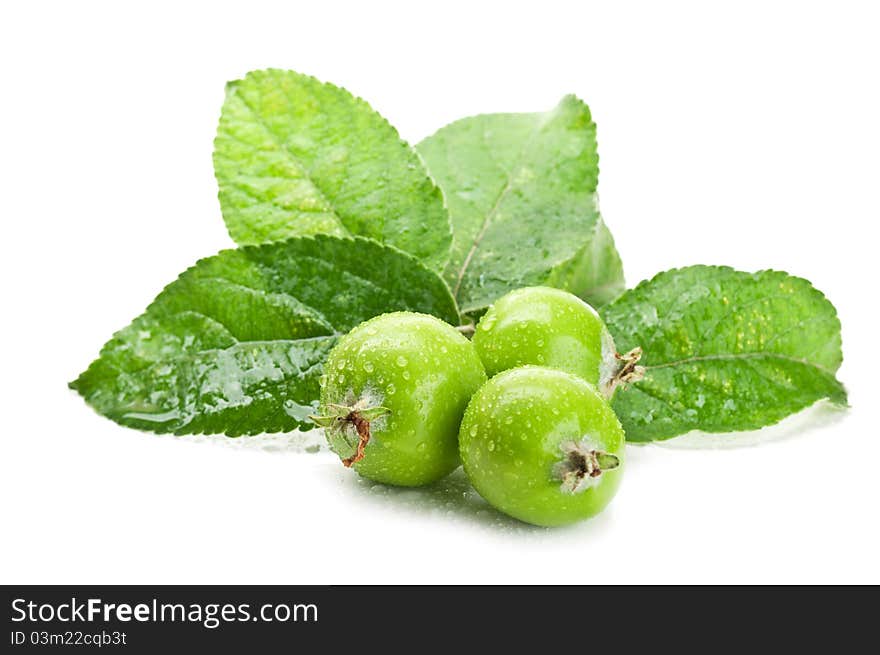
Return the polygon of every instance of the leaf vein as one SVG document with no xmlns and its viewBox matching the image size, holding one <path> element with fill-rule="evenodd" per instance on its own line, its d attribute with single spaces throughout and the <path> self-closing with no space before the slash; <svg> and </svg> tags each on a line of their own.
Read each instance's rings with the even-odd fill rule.
<svg viewBox="0 0 880 655">
<path fill-rule="evenodd" d="M 465 274 L 477 250 L 501 204 L 513 186 L 513 180 L 523 165 L 522 161 L 526 153 L 530 151 L 535 138 L 542 124 L 542 121 L 536 121 L 535 125 L 519 153 L 510 171 L 505 171 L 507 179 L 486 215 L 480 229 L 475 238 L 458 272 L 453 290 L 453 296 L 458 299 L 460 289 Z M 485 129 L 481 134 L 485 144 Z M 487 147 L 487 152 L 491 154 L 491 149 Z M 498 167 L 504 171 L 503 167 Z"/>
<path fill-rule="evenodd" d="M 833 376 L 833 372 L 829 371 L 824 367 L 808 360 L 778 353 L 762 352 L 748 352 L 744 353 L 724 353 L 704 355 L 697 355 L 677 360 L 644 366 L 648 370 L 659 369 L 683 365 L 691 363 L 706 361 L 728 361 L 762 359 L 778 359 L 805 365 L 812 367 L 829 374 Z"/>
<path fill-rule="evenodd" d="M 334 204 L 312 176 L 306 166 L 295 157 L 286 144 L 282 143 L 279 136 L 271 129 L 256 109 L 249 104 L 242 94 L 236 94 L 239 100 L 252 116 L 256 124 L 260 126 L 284 155 L 300 169 L 303 171 L 304 177 L 315 189 L 320 195 L 325 202 L 332 213 L 341 221 L 341 216 Z M 258 146 L 253 146 L 254 151 L 259 151 Z"/>
</svg>

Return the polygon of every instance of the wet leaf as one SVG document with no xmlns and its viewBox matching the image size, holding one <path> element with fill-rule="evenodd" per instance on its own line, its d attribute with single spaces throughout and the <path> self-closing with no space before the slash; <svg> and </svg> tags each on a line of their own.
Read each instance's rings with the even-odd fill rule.
<svg viewBox="0 0 880 655">
<path fill-rule="evenodd" d="M 566 96 L 554 110 L 545 113 L 481 115 L 453 122 L 416 146 L 445 195 L 454 229 L 452 253 L 445 275 L 464 313 L 477 313 L 506 292 L 527 285 L 546 284 L 569 290 L 598 306 L 610 300 L 624 290 L 622 266 L 611 235 L 600 217 L 595 194 L 598 176 L 596 128 L 587 105 L 573 96 Z"/>
<path fill-rule="evenodd" d="M 842 404 L 846 402 L 845 388 L 834 376 L 842 361 L 840 325 L 834 306 L 806 280 L 773 270 L 749 274 L 725 267 L 696 266 L 664 272 L 634 288 L 600 311 L 621 352 L 641 345 L 647 377 L 615 395 L 613 405 L 630 441 L 664 440 L 693 430 L 716 433 L 756 429 L 776 422 L 823 399 Z"/>
<path fill-rule="evenodd" d="M 456 325 L 459 318 L 455 304 L 443 280 L 410 255 L 367 239 L 319 236 L 290 239 L 284 242 L 225 251 L 198 262 L 162 291 L 146 312 L 113 336 L 94 363 L 71 385 L 100 413 L 124 425 L 157 432 L 190 433 L 224 433 L 231 436 L 291 430 L 308 424 L 306 416 L 314 410 L 322 364 L 337 337 L 368 318 L 388 311 L 409 310 L 432 314 Z"/>
<path fill-rule="evenodd" d="M 222 212 L 231 236 L 239 244 L 258 244 L 309 234 L 360 235 L 393 245 L 420 258 L 432 269 L 441 270 L 448 260 L 452 232 L 441 193 L 429 177 L 419 157 L 390 124 L 363 101 L 343 89 L 292 71 L 262 70 L 249 73 L 245 78 L 228 84 L 215 144 L 214 163 Z"/>
</svg>

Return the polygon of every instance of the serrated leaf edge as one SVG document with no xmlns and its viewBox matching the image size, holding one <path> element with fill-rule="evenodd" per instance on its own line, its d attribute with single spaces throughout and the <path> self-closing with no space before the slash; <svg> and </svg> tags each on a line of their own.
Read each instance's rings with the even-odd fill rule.
<svg viewBox="0 0 880 655">
<path fill-rule="evenodd" d="M 273 74 L 293 74 L 327 88 L 345 93 L 353 99 L 355 103 L 364 108 L 388 127 L 398 143 L 411 153 L 415 155 L 422 168 L 425 177 L 430 183 L 432 196 L 439 199 L 444 210 L 446 225 L 448 229 L 448 236 L 445 255 L 435 268 L 424 263 L 430 270 L 442 273 L 450 261 L 453 238 L 453 227 L 443 191 L 430 174 L 428 168 L 415 147 L 402 138 L 397 128 L 363 98 L 351 92 L 344 87 L 329 82 L 325 82 L 313 76 L 288 69 L 270 67 L 248 71 L 242 78 L 226 82 L 223 106 L 230 94 L 250 76 Z M 212 143 L 213 151 L 212 160 L 217 151 L 217 145 L 223 113 L 221 105 L 220 116 L 217 121 L 217 129 Z M 334 205 L 319 187 L 309 177 L 309 181 L 318 189 L 331 207 L 335 216 L 339 215 Z M 216 178 L 216 164 L 214 170 L 218 188 L 217 198 L 221 208 L 221 213 L 225 224 L 226 218 L 220 199 L 220 180 Z M 276 243 L 276 241 L 266 243 Z"/>
<path fill-rule="evenodd" d="M 343 237 L 319 234 L 307 236 L 291 237 L 282 241 L 224 249 L 212 255 L 201 258 L 182 272 L 173 280 L 164 286 L 143 312 L 136 317 L 125 326 L 114 332 L 101 348 L 97 357 L 73 380 L 68 383 L 68 387 L 78 393 L 99 415 L 107 417 L 99 412 L 88 402 L 88 398 L 81 387 L 83 379 L 97 362 L 112 351 L 111 344 L 133 323 L 149 314 L 168 289 L 190 274 L 208 260 L 230 253 L 254 251 L 269 247 L 283 247 L 284 243 L 295 241 L 313 241 L 317 243 L 324 241 L 347 241 L 353 244 L 366 244 L 393 251 L 426 271 L 434 274 L 441 283 L 451 307 L 461 323 L 461 313 L 447 283 L 439 273 L 428 267 L 420 259 L 409 253 L 389 244 L 381 243 L 371 238 L 358 236 Z M 214 432 L 183 430 L 164 430 L 145 426 L 136 428 L 156 434 L 192 435 L 197 434 L 219 434 Z M 313 340 L 336 339 L 343 334 L 335 329 L 332 334 L 289 340 L 262 341 L 263 343 L 276 343 L 288 341 L 292 344 Z M 203 353 L 226 350 L 230 347 L 209 349 L 174 359 L 186 360 Z M 248 436 L 266 431 L 229 434 L 229 430 L 219 433 L 228 436 Z M 262 342 L 258 341 L 237 341 L 233 346 L 245 343 L 258 344 Z M 161 363 L 153 362 L 137 371 L 143 371 Z M 302 431 L 305 426 L 297 422 L 297 429 Z M 113 420 L 119 424 L 126 424 Z"/>
</svg>

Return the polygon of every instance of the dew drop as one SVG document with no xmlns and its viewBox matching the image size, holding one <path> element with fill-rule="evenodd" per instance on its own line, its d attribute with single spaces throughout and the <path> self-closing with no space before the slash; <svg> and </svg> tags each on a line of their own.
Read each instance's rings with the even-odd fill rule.
<svg viewBox="0 0 880 655">
<path fill-rule="evenodd" d="M 405 367 L 406 366 L 408 362 L 406 358 L 402 355 L 401 355 L 397 357 L 396 361 L 397 365 L 401 367 Z"/>
<path fill-rule="evenodd" d="M 368 373 L 372 373 L 374 369 L 374 365 L 369 361 L 365 361 L 363 365 L 363 370 Z"/>
</svg>

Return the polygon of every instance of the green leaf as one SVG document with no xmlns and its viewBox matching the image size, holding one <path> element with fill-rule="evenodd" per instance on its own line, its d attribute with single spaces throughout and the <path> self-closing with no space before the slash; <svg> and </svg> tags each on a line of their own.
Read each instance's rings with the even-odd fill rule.
<svg viewBox="0 0 880 655">
<path fill-rule="evenodd" d="M 454 228 L 452 254 L 445 275 L 464 313 L 478 312 L 506 292 L 527 285 L 548 284 L 573 291 L 590 302 L 601 305 L 624 290 L 622 267 L 611 236 L 599 215 L 595 193 L 598 176 L 596 128 L 587 105 L 573 96 L 566 96 L 552 112 L 524 114 L 491 114 L 462 119 L 445 127 L 416 146 L 444 193 Z"/>
<path fill-rule="evenodd" d="M 142 316 L 113 336 L 90 367 L 71 385 L 100 413 L 124 425 L 157 432 L 190 433 L 224 433 L 230 436 L 292 430 L 309 425 L 307 418 L 317 400 L 322 362 L 338 336 L 370 317 L 389 311 L 408 310 L 433 314 L 455 325 L 459 319 L 454 301 L 444 280 L 410 255 L 364 238 L 320 236 L 225 251 L 198 262 L 162 291 Z"/>
<path fill-rule="evenodd" d="M 421 259 L 434 270 L 441 270 L 448 260 L 452 231 L 441 193 L 430 178 L 416 152 L 400 138 L 396 130 L 364 101 L 342 89 L 292 71 L 260 70 L 228 84 L 215 144 L 214 163 L 222 212 L 232 238 L 240 245 L 263 243 L 319 233 L 366 236 L 397 247 Z"/>
<path fill-rule="evenodd" d="M 664 440 L 694 430 L 714 433 L 756 429 L 771 424 L 824 398 L 845 405 L 847 392 L 834 375 L 842 362 L 840 325 L 834 306 L 806 280 L 775 271 L 744 273 L 727 267 L 695 266 L 664 272 L 632 289 L 600 311 L 621 352 L 641 345 L 647 377 L 614 396 L 613 406 L 626 431 L 628 441 Z"/>
</svg>

